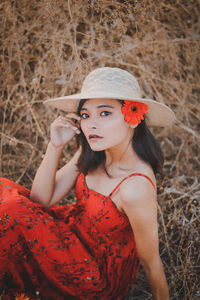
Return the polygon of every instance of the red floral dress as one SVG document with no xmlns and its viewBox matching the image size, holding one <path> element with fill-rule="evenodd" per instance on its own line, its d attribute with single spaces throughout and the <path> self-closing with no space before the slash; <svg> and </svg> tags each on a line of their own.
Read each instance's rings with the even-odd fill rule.
<svg viewBox="0 0 200 300">
<path fill-rule="evenodd" d="M 142 174 L 135 173 L 125 178 L 108 197 L 89 189 L 86 184 L 84 175 L 80 174 L 77 180 L 76 189 L 77 203 L 70 205 L 56 205 L 47 210 L 39 204 L 33 202 L 29 199 L 30 191 L 22 186 L 4 178 L 0 178 L 0 294 L 5 293 L 5 299 L 15 299 L 15 294 L 24 293 L 32 299 L 97 299 L 106 300 L 113 299 L 118 300 L 124 298 L 135 279 L 139 266 L 139 260 L 132 230 L 126 215 L 119 211 L 111 199 L 112 195 L 123 181 L 128 177 L 137 175 L 144 176 L 152 182 L 148 177 Z"/>
</svg>

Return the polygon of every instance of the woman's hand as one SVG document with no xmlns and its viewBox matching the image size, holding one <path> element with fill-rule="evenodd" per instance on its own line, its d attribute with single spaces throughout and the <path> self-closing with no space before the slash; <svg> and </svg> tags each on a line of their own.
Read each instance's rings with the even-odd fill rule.
<svg viewBox="0 0 200 300">
<path fill-rule="evenodd" d="M 70 113 L 65 116 L 66 117 L 59 116 L 51 125 L 51 135 L 50 133 L 51 139 L 51 143 L 56 147 L 64 147 L 75 135 L 76 134 L 80 134 L 80 130 L 79 129 L 80 125 L 79 124 L 80 118 L 77 114 L 73 113 Z"/>
</svg>

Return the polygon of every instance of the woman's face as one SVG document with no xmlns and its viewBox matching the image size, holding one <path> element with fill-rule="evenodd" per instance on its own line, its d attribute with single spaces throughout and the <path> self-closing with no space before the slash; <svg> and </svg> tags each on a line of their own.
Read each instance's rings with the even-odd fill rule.
<svg viewBox="0 0 200 300">
<path fill-rule="evenodd" d="M 90 146 L 93 151 L 100 151 L 112 148 L 121 145 L 127 141 L 129 142 L 133 135 L 133 129 L 124 120 L 124 116 L 121 112 L 121 104 L 118 100 L 112 99 L 88 99 L 83 105 L 80 111 L 81 121 L 81 128 Z"/>
</svg>

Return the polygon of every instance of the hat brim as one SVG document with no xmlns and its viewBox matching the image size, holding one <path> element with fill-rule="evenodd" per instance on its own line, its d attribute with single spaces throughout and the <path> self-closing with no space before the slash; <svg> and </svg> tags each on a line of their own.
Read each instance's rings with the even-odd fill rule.
<svg viewBox="0 0 200 300">
<path fill-rule="evenodd" d="M 78 106 L 81 99 L 117 99 L 135 101 L 144 103 L 148 105 L 148 112 L 146 115 L 146 121 L 149 126 L 160 126 L 162 127 L 169 126 L 173 123 L 175 119 L 175 115 L 173 111 L 166 105 L 151 99 L 144 98 L 130 97 L 125 97 L 122 95 L 116 95 L 106 92 L 106 95 L 103 91 L 97 94 L 80 93 L 74 95 L 66 96 L 55 98 L 48 99 L 43 103 L 45 104 L 64 111 L 67 112 L 77 112 Z"/>
</svg>

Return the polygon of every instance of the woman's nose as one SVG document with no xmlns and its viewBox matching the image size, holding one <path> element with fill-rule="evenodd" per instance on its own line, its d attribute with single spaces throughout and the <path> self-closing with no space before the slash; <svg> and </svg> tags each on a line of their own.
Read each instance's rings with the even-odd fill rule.
<svg viewBox="0 0 200 300">
<path fill-rule="evenodd" d="M 98 127 L 97 124 L 97 120 L 94 118 L 90 118 L 90 119 L 87 125 L 88 127 L 88 129 L 96 129 Z"/>
<path fill-rule="evenodd" d="M 97 127 L 97 125 L 93 123 L 89 124 L 88 125 L 88 129 L 96 129 Z"/>
</svg>

